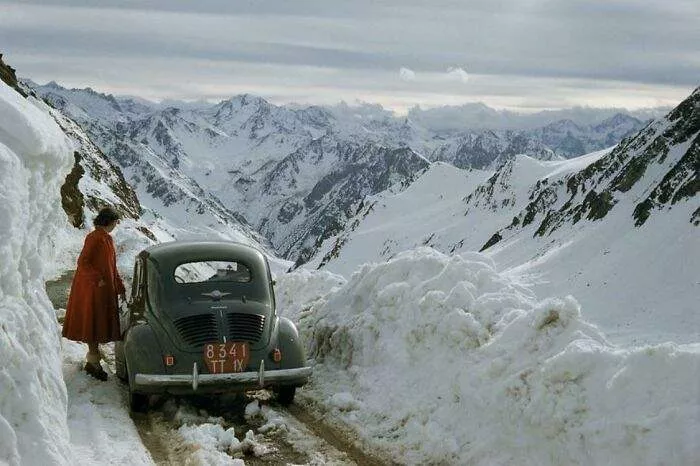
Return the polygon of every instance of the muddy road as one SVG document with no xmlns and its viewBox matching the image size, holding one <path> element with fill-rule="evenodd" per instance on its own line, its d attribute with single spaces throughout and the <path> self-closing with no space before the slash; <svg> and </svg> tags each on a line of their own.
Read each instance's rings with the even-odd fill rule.
<svg viewBox="0 0 700 466">
<path fill-rule="evenodd" d="M 294 404 L 289 410 L 272 402 L 265 390 L 241 396 L 214 398 L 164 398 L 153 401 L 148 413 L 131 415 L 143 441 L 157 465 L 192 464 L 199 446 L 190 442 L 181 432 L 198 428 L 209 429 L 214 425 L 220 425 L 224 430 L 233 429 L 236 436 L 244 445 L 222 451 L 233 459 L 242 459 L 246 465 L 302 465 L 377 465 L 386 464 L 362 452 L 342 435 L 319 422 L 302 407 Z"/>
</svg>

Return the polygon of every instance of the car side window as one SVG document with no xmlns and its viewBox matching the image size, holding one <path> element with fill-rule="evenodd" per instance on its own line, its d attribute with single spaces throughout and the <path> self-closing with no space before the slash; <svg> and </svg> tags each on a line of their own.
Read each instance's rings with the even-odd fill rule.
<svg viewBox="0 0 700 466">
<path fill-rule="evenodd" d="M 174 278 L 176 282 L 181 283 L 225 282 L 242 283 L 248 283 L 252 281 L 252 273 L 250 267 L 243 263 L 238 261 L 200 261 L 198 262 L 190 262 L 178 265 L 174 272 Z"/>
</svg>

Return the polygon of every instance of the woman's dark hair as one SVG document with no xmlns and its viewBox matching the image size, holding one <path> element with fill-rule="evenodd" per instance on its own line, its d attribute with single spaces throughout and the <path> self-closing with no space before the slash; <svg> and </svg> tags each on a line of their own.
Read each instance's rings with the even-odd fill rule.
<svg viewBox="0 0 700 466">
<path fill-rule="evenodd" d="M 110 207 L 105 207 L 99 210 L 97 216 L 93 220 L 94 226 L 106 226 L 120 219 L 120 217 L 116 210 Z"/>
</svg>

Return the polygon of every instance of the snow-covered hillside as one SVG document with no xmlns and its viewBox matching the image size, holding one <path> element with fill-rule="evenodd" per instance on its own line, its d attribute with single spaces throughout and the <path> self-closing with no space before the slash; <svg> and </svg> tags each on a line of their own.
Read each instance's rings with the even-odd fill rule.
<svg viewBox="0 0 700 466">
<path fill-rule="evenodd" d="M 502 270 L 541 295 L 574 294 L 586 310 L 586 317 L 597 323 L 616 341 L 650 342 L 672 341 L 693 342 L 700 338 L 696 299 L 700 292 L 696 270 L 700 270 L 700 240 L 698 236 L 698 161 L 700 157 L 700 91 L 696 91 L 675 110 L 615 148 L 564 161 L 539 161 L 523 155 L 504 163 L 495 173 L 465 172 L 446 165 L 435 165 L 401 194 L 384 193 L 368 199 L 345 231 L 323 243 L 320 254 L 307 266 L 324 267 L 347 277 L 362 263 L 383 261 L 401 251 L 424 245 L 452 254 L 484 249 Z"/>
<path fill-rule="evenodd" d="M 539 180 L 562 176 L 579 170 L 610 152 L 606 150 L 566 161 L 540 161 L 524 155 L 519 155 L 504 164 L 495 172 L 479 170 L 463 170 L 446 163 L 433 163 L 430 168 L 404 191 L 399 193 L 385 192 L 366 199 L 355 217 L 350 220 L 350 227 L 341 234 L 324 242 L 318 255 L 308 263 L 308 267 L 326 267 L 330 270 L 348 276 L 360 264 L 385 260 L 402 251 L 420 246 L 430 246 L 447 253 L 479 250 L 497 230 L 510 224 L 514 216 L 528 204 L 530 190 Z"/>
</svg>

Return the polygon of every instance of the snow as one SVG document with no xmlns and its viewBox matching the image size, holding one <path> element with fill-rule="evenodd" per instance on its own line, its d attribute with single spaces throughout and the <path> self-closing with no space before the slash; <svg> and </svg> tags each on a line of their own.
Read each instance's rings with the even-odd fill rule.
<svg viewBox="0 0 700 466">
<path fill-rule="evenodd" d="M 550 168 L 551 171 L 541 178 L 552 178 L 563 174 L 575 172 L 582 170 L 591 164 L 595 162 L 610 152 L 612 148 L 608 148 L 603 150 L 594 152 L 567 160 L 563 161 L 541 162 L 542 166 Z"/>
<path fill-rule="evenodd" d="M 530 255 L 535 255 L 534 247 L 516 239 L 498 244 L 490 254 L 513 279 L 529 286 L 539 295 L 545 296 L 565 290 L 574 295 L 589 312 L 589 318 L 600 326 L 616 342 L 634 344 L 662 343 L 668 341 L 679 343 L 692 343 L 700 341 L 700 319 L 697 313 L 697 297 L 700 292 L 697 272 L 700 268 L 700 239 L 684 212 L 680 204 L 675 210 L 659 212 L 641 228 L 632 230 L 626 228 L 631 219 L 612 211 L 607 222 L 599 224 L 593 232 L 576 229 L 567 230 L 554 245 L 548 245 L 548 253 L 529 261 Z"/>
<path fill-rule="evenodd" d="M 0 360 L 4 361 L 0 374 L 0 464 L 99 464 L 106 456 L 124 464 L 148 464 L 150 459 L 125 411 L 125 403 L 116 385 L 98 383 L 87 378 L 81 368 L 88 347 L 61 339 L 56 314 L 44 290 L 44 279 L 57 276 L 73 267 L 84 235 L 71 228 L 60 204 L 60 187 L 73 164 L 73 148 L 56 123 L 50 118 L 48 108 L 38 100 L 22 98 L 3 83 L 0 87 L 0 250 L 0 319 L 3 325 L 0 334 Z"/>
<path fill-rule="evenodd" d="M 223 465 L 227 464 L 238 465 L 246 464 L 240 459 L 232 459 L 229 453 L 241 450 L 241 442 L 236 438 L 233 428 L 225 429 L 220 425 L 210 423 L 198 424 L 200 425 L 190 426 L 186 425 L 181 427 L 179 431 L 186 443 L 196 445 L 199 447 L 195 453 L 196 457 L 202 464 Z"/>
<path fill-rule="evenodd" d="M 72 151 L 67 139 L 37 101 L 24 99 L 4 84 L 0 84 L 0 206 L 0 359 L 3 363 L 0 369 L 0 461 L 12 464 L 66 464 L 70 456 L 69 434 L 66 416 L 67 395 L 61 372 L 60 340 L 54 311 L 44 291 L 44 264 L 53 257 L 50 237 L 68 222 L 60 207 L 59 189 L 72 164 Z"/>
<path fill-rule="evenodd" d="M 497 273 L 490 258 L 474 253 L 462 257 L 445 255 L 430 248 L 420 248 L 400 253 L 385 263 L 361 266 L 342 287 L 322 278 L 329 286 L 327 295 L 313 298 L 308 306 L 298 306 L 285 315 L 298 320 L 314 366 L 313 383 L 300 392 L 303 400 L 360 437 L 364 445 L 405 464 L 690 464 L 700 456 L 700 445 L 696 442 L 700 421 L 700 347 L 696 345 L 615 346 L 589 321 L 575 298 L 569 296 L 540 299 L 504 275 Z M 299 281 L 308 280 L 309 287 L 319 289 L 313 274 L 307 271 L 279 277 L 280 293 L 305 289 Z"/>
<path fill-rule="evenodd" d="M 135 426 L 131 420 L 127 408 L 126 392 L 116 383 L 104 383 L 88 377 L 83 370 L 87 345 L 62 339 L 63 377 L 69 395 L 67 410 L 68 429 L 70 433 L 71 465 L 93 465 L 103 463 L 106 457 L 112 464 L 139 465 L 152 464 L 151 456 L 142 444 Z M 111 348 L 102 347 L 104 352 L 111 354 Z"/>
</svg>

